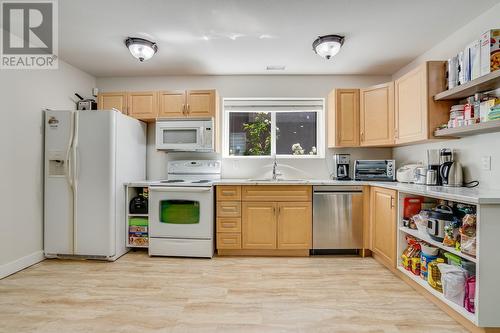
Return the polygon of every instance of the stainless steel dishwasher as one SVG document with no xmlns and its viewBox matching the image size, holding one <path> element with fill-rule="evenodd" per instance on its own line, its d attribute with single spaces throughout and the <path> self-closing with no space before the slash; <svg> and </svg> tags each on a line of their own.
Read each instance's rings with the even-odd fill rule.
<svg viewBox="0 0 500 333">
<path fill-rule="evenodd" d="M 313 203 L 313 253 L 323 253 L 327 250 L 354 250 L 363 248 L 363 199 L 362 186 L 346 186 L 342 185 L 334 186 L 314 186 Z"/>
</svg>

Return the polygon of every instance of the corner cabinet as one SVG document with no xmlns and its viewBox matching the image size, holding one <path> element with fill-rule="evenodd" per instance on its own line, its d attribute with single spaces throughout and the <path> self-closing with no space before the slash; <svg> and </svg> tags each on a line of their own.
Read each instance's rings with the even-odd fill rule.
<svg viewBox="0 0 500 333">
<path fill-rule="evenodd" d="M 328 96 L 328 148 L 345 147 L 355 147 L 359 146 L 359 136 L 360 132 L 359 123 L 359 89 L 333 89 Z"/>
<path fill-rule="evenodd" d="M 106 93 L 100 93 L 98 96 L 98 110 L 105 110 L 116 109 L 120 111 L 125 114 L 128 114 L 127 106 L 128 94 L 125 92 L 110 92 Z"/>
<path fill-rule="evenodd" d="M 394 82 L 385 83 L 360 90 L 360 146 L 390 146 L 394 144 Z"/>
<path fill-rule="evenodd" d="M 447 101 L 434 101 L 433 96 L 438 93 L 445 90 L 445 62 L 441 61 L 431 61 L 423 64 L 401 77 L 395 81 L 395 112 L 396 116 L 395 139 L 395 144 L 404 144 L 424 141 L 435 138 L 433 133 L 438 126 L 448 121 L 451 102 Z"/>
<path fill-rule="evenodd" d="M 276 185 L 218 185 L 217 190 L 217 250 L 219 255 L 278 255 L 307 256 L 312 245 L 312 186 Z M 226 207 L 234 207 L 241 203 L 241 211 L 228 216 Z"/>
<path fill-rule="evenodd" d="M 370 211 L 372 243 L 372 251 L 383 260 L 380 261 L 388 267 L 392 268 L 396 268 L 396 259 L 397 255 L 396 244 L 397 222 L 397 211 L 396 207 L 397 199 L 397 191 L 378 187 L 372 187 L 370 191 Z"/>
</svg>

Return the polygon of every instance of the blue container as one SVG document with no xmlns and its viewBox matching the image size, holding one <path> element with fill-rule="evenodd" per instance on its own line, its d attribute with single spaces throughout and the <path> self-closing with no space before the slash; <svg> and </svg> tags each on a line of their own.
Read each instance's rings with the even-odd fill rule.
<svg viewBox="0 0 500 333">
<path fill-rule="evenodd" d="M 427 280 L 428 272 L 428 264 L 432 262 L 434 260 L 438 258 L 438 256 L 436 255 L 430 255 L 423 252 L 421 252 L 421 261 L 420 276 L 425 280 Z"/>
</svg>

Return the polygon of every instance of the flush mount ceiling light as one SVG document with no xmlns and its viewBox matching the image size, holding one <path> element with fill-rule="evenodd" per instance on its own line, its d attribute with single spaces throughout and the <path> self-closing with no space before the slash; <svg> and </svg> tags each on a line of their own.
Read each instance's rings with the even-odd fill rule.
<svg viewBox="0 0 500 333">
<path fill-rule="evenodd" d="M 131 54 L 141 62 L 149 59 L 157 52 L 158 48 L 157 44 L 148 40 L 140 38 L 135 38 L 129 37 L 125 40 L 125 44 L 129 50 Z"/>
<path fill-rule="evenodd" d="M 336 35 L 327 35 L 318 37 L 312 44 L 314 52 L 324 58 L 329 59 L 337 54 L 340 50 L 340 49 L 344 42 L 344 36 Z"/>
</svg>

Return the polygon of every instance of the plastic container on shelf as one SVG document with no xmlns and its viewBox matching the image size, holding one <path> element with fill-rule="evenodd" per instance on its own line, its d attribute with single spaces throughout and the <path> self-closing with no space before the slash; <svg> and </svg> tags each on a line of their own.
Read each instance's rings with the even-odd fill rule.
<svg viewBox="0 0 500 333">
<path fill-rule="evenodd" d="M 423 200 L 423 198 L 419 197 L 406 197 L 408 198 L 404 198 L 403 207 L 403 218 L 408 219 L 419 213 L 421 211 L 421 207 Z"/>
<path fill-rule="evenodd" d="M 476 275 L 476 267 L 475 263 L 470 261 L 464 260 L 462 260 L 461 263 L 461 267 L 466 271 L 467 275 L 467 277 L 471 277 Z"/>
<path fill-rule="evenodd" d="M 441 279 L 441 275 L 440 271 L 438 267 L 438 264 L 443 264 L 445 259 L 441 258 L 436 258 L 436 259 L 429 263 L 427 269 L 428 273 L 427 276 L 427 280 L 430 286 L 436 290 L 440 292 L 443 292 L 442 284 Z"/>
<path fill-rule="evenodd" d="M 426 243 L 421 243 L 421 251 L 425 254 L 431 256 L 437 256 L 439 252 L 439 248 L 430 245 L 424 244 Z"/>
<path fill-rule="evenodd" d="M 454 254 L 447 252 L 445 252 L 444 255 L 447 259 L 448 264 L 451 265 L 461 267 L 462 259 L 458 256 Z"/>
</svg>

